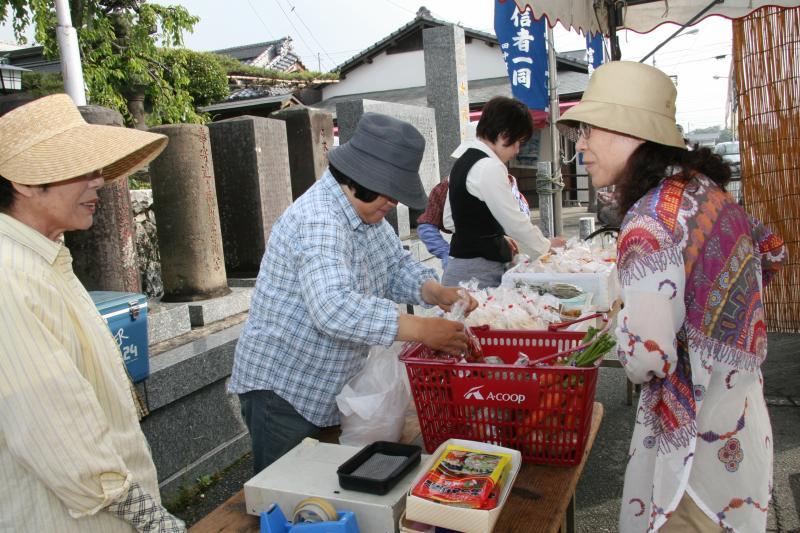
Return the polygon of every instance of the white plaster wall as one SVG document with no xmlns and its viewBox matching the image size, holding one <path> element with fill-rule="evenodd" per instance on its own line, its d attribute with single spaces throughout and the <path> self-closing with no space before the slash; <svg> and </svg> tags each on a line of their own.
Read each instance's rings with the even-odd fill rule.
<svg viewBox="0 0 800 533">
<path fill-rule="evenodd" d="M 336 96 L 425 86 L 424 55 L 423 51 L 415 51 L 398 54 L 390 54 L 382 53 L 373 58 L 373 63 L 365 63 L 348 73 L 344 80 L 323 88 L 322 98 L 326 99 Z M 507 76 L 507 70 L 498 46 L 489 47 L 483 41 L 473 40 L 466 48 L 467 76 L 469 80 L 495 78 Z"/>
<path fill-rule="evenodd" d="M 508 75 L 506 66 L 501 53 L 500 49 L 497 45 L 490 47 L 482 41 L 477 40 L 473 40 L 466 48 L 467 76 L 469 80 L 485 79 L 503 77 Z"/>
<path fill-rule="evenodd" d="M 399 54 L 390 54 L 383 53 L 373 58 L 373 63 L 366 63 L 347 73 L 346 78 L 338 83 L 323 88 L 323 100 L 336 96 L 388 90 L 411 87 L 425 86 L 424 57 L 422 51 L 416 51 Z"/>
</svg>

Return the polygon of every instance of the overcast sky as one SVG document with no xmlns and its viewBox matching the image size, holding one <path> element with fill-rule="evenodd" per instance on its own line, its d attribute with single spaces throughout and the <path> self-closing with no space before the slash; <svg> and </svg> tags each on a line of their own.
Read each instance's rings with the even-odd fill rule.
<svg viewBox="0 0 800 533">
<path fill-rule="evenodd" d="M 178 1 L 158 0 L 163 4 L 181 4 L 192 14 L 201 17 L 193 33 L 186 36 L 185 45 L 196 50 L 207 51 L 271 40 L 286 36 L 292 37 L 296 51 L 308 69 L 328 71 L 388 35 L 413 19 L 420 5 L 425 5 L 435 17 L 474 29 L 493 33 L 493 0 L 188 0 Z M 710 17 L 694 27 L 700 29 L 696 34 L 679 36 L 655 54 L 655 65 L 669 74 L 678 76 L 678 122 L 690 130 L 715 125 L 724 125 L 731 47 L 731 23 L 719 17 Z M 624 31 L 620 38 L 623 59 L 638 60 L 676 30 L 676 26 L 666 25 L 644 35 Z M 555 36 L 558 51 L 573 50 L 582 47 L 582 39 L 577 33 L 564 31 L 559 24 Z M 0 41 L 14 41 L 10 25 L 0 26 Z"/>
</svg>

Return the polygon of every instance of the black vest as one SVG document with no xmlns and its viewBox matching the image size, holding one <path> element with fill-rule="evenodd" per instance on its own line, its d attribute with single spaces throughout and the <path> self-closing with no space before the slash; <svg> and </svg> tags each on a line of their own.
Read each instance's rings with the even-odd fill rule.
<svg viewBox="0 0 800 533">
<path fill-rule="evenodd" d="M 467 176 L 472 167 L 480 160 L 489 156 L 481 150 L 470 148 L 454 164 L 449 177 L 449 199 L 455 228 L 450 247 L 450 256 L 457 258 L 474 258 L 481 257 L 491 261 L 502 262 L 512 261 L 511 249 L 505 237 L 505 233 L 501 225 L 494 217 L 485 203 L 468 192 L 466 185 Z"/>
</svg>

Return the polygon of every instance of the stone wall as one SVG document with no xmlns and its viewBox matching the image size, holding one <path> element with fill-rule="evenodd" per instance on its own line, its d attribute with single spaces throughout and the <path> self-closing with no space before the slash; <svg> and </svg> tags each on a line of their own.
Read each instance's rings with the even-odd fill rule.
<svg viewBox="0 0 800 533">
<path fill-rule="evenodd" d="M 160 256 L 156 231 L 156 224 L 155 215 L 152 207 L 153 201 L 152 190 L 148 189 L 130 191 L 131 205 L 133 212 L 135 232 L 135 236 L 142 290 L 150 299 L 163 296 L 163 284 L 161 278 L 161 271 Z"/>
</svg>

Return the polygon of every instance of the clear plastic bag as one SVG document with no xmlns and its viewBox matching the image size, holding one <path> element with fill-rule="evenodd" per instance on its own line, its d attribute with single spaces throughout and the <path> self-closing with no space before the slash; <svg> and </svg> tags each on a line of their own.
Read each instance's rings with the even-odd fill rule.
<svg viewBox="0 0 800 533">
<path fill-rule="evenodd" d="M 453 304 L 449 313 L 445 314 L 445 318 L 464 324 L 465 333 L 467 337 L 467 348 L 462 354 L 463 359 L 467 362 L 480 362 L 483 358 L 483 352 L 481 344 L 477 337 L 471 329 L 466 323 L 466 312 L 470 302 L 468 293 L 466 288 L 462 287 L 459 291 L 460 299 Z"/>
<path fill-rule="evenodd" d="M 377 441 L 399 441 L 402 435 L 407 410 L 411 397 L 410 389 L 404 365 L 397 359 L 404 343 L 396 342 L 390 346 L 376 346 L 372 348 L 362 370 L 345 385 L 336 399 L 341 415 L 341 430 L 340 443 L 345 445 L 360 446 L 367 445 Z"/>
</svg>

